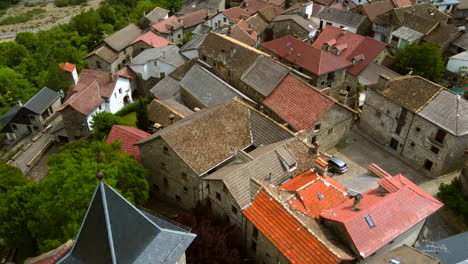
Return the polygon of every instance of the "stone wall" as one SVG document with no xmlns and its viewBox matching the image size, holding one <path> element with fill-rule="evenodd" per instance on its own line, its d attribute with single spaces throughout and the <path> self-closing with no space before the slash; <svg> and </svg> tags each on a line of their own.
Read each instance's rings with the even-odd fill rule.
<svg viewBox="0 0 468 264">
<path fill-rule="evenodd" d="M 96 55 L 92 55 L 88 57 L 87 58 L 88 65 L 87 68 L 93 70 L 98 70 L 107 72 L 111 72 L 112 67 L 112 63 L 109 63 L 100 57 Z"/>
<path fill-rule="evenodd" d="M 197 203 L 203 199 L 201 181 L 198 176 L 172 149 L 162 138 L 156 138 L 139 146 L 143 165 L 149 172 L 149 181 L 151 194 L 157 197 L 169 199 L 184 208 L 193 208 Z"/>
<path fill-rule="evenodd" d="M 67 107 L 61 111 L 60 111 L 63 121 L 66 132 L 70 140 L 75 140 L 92 134 L 89 130 L 86 119 L 86 116 L 71 107 Z"/>
<path fill-rule="evenodd" d="M 286 36 L 290 35 L 297 38 L 302 40 L 306 38 L 308 38 L 309 32 L 299 25 L 294 21 L 290 19 L 289 20 L 277 21 L 272 22 L 273 35 L 273 39 L 277 39 Z"/>
<path fill-rule="evenodd" d="M 222 180 L 204 180 L 204 185 L 207 192 L 208 197 L 210 201 L 211 207 L 214 213 L 226 219 L 228 218 L 230 223 L 242 228 L 242 217 L 241 209 L 238 205 L 234 198 L 224 184 Z"/>
<path fill-rule="evenodd" d="M 196 107 L 200 109 L 202 109 L 208 107 L 201 102 L 201 101 L 196 98 L 184 88 L 180 87 L 180 93 L 181 99 L 184 105 L 187 107 L 192 110 Z"/>
<path fill-rule="evenodd" d="M 247 254 L 255 259 L 255 263 L 276 264 L 281 263 L 283 264 L 290 263 L 272 243 L 259 231 L 255 228 L 251 222 L 247 220 L 245 232 L 246 250 Z"/>
<path fill-rule="evenodd" d="M 145 50 L 147 49 L 154 48 L 143 41 L 138 41 L 132 45 L 133 53 L 133 57 L 135 57 Z"/>
</svg>

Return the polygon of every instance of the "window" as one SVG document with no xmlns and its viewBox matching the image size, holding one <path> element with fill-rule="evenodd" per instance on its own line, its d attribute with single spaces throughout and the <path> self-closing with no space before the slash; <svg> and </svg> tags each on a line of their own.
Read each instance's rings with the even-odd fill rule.
<svg viewBox="0 0 468 264">
<path fill-rule="evenodd" d="M 432 146 L 430 150 L 434 153 L 437 154 L 439 153 L 439 148 L 438 148 L 434 146 Z"/>
<path fill-rule="evenodd" d="M 254 227 L 253 226 L 252 237 L 255 239 L 259 238 L 258 237 L 258 229 Z"/>
<path fill-rule="evenodd" d="M 181 197 L 179 195 L 175 195 L 175 198 L 177 202 L 180 202 L 181 201 Z"/>
<path fill-rule="evenodd" d="M 443 143 L 443 141 L 446 135 L 446 132 L 440 129 L 437 132 L 435 139 L 437 142 L 442 143 Z"/>
<path fill-rule="evenodd" d="M 168 187 L 169 185 L 167 178 L 164 177 L 163 182 L 164 183 L 164 187 Z"/>
<path fill-rule="evenodd" d="M 216 192 L 216 198 L 220 201 L 221 201 L 221 197 L 220 193 Z"/>
<path fill-rule="evenodd" d="M 414 142 L 411 142 L 410 146 L 414 148 L 415 144 Z"/>
<path fill-rule="evenodd" d="M 11 124 L 12 129 L 14 130 L 18 129 L 17 128 L 16 124 Z"/>
<path fill-rule="evenodd" d="M 153 188 L 155 191 L 159 191 L 159 186 L 155 184 L 153 184 Z"/>
<path fill-rule="evenodd" d="M 96 67 L 97 69 L 101 69 L 102 67 L 100 61 L 96 61 Z"/>
<path fill-rule="evenodd" d="M 430 171 L 433 165 L 433 162 L 429 160 L 426 159 L 424 164 L 424 168 Z"/>
<path fill-rule="evenodd" d="M 320 193 L 318 193 L 317 196 L 318 199 L 321 200 L 324 198 L 324 195 Z"/>
<path fill-rule="evenodd" d="M 227 22 L 227 20 L 225 16 L 223 19 L 224 22 Z"/>
<path fill-rule="evenodd" d="M 399 149 L 398 148 L 399 143 L 398 140 L 397 140 L 394 138 L 392 138 L 390 142 L 390 147 L 395 150 Z"/>
<path fill-rule="evenodd" d="M 351 87 L 349 86 L 347 86 L 346 89 L 346 91 L 350 92 L 351 91 Z"/>
<path fill-rule="evenodd" d="M 166 155 L 168 153 L 168 149 L 165 145 L 163 148 L 163 151 Z"/>
<path fill-rule="evenodd" d="M 188 192 L 189 190 L 185 185 L 183 188 L 184 192 Z"/>
<path fill-rule="evenodd" d="M 328 130 L 328 134 L 332 134 L 333 132 L 333 128 L 331 128 Z"/>
<path fill-rule="evenodd" d="M 420 132 L 422 130 L 418 127 L 417 126 L 415 130 L 417 131 L 415 132 Z"/>
<path fill-rule="evenodd" d="M 323 47 L 324 51 L 329 51 L 331 47 L 327 44 L 323 44 L 325 45 Z"/>
<path fill-rule="evenodd" d="M 233 214 L 237 214 L 237 208 L 236 207 L 232 205 L 231 208 L 231 210 Z"/>
<path fill-rule="evenodd" d="M 187 181 L 187 174 L 183 172 L 181 174 L 181 178 L 185 181 Z"/>
<path fill-rule="evenodd" d="M 366 221 L 370 228 L 374 228 L 375 226 L 375 224 L 373 220 L 370 215 L 366 215 L 365 218 Z"/>
<path fill-rule="evenodd" d="M 122 94 L 122 89 L 120 87 L 118 91 L 119 91 L 119 94 Z"/>
<path fill-rule="evenodd" d="M 314 130 L 319 130 L 321 126 L 321 124 L 316 124 L 314 128 Z"/>
<path fill-rule="evenodd" d="M 252 241 L 251 244 L 251 250 L 255 252 L 256 252 L 257 245 L 255 241 Z"/>
<path fill-rule="evenodd" d="M 400 135 L 403 124 L 398 122 L 395 132 L 395 134 Z"/>
</svg>

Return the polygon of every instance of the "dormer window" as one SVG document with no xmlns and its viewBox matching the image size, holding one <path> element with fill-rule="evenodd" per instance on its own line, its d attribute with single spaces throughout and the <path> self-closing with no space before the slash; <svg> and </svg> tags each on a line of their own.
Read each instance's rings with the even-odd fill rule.
<svg viewBox="0 0 468 264">
<path fill-rule="evenodd" d="M 332 48 L 327 44 L 324 44 L 323 49 L 324 51 L 328 51 Z"/>
<path fill-rule="evenodd" d="M 352 62 L 353 64 L 357 64 L 364 60 L 364 55 L 362 54 L 360 54 L 358 55 L 354 57 L 353 56 Z"/>
</svg>

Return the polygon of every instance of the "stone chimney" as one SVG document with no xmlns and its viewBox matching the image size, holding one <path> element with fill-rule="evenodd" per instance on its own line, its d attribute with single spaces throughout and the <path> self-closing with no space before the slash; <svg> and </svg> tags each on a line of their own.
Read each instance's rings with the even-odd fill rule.
<svg viewBox="0 0 468 264">
<path fill-rule="evenodd" d="M 328 171 L 328 162 L 322 158 L 319 158 L 315 159 L 315 161 L 317 170 L 317 174 L 321 175 L 322 176 L 326 176 Z"/>
<path fill-rule="evenodd" d="M 354 208 L 357 208 L 360 204 L 360 200 L 363 198 L 361 194 L 357 194 L 351 197 L 354 198 L 353 205 Z"/>
<path fill-rule="evenodd" d="M 388 88 L 388 85 L 391 78 L 388 76 L 384 74 L 380 74 L 380 75 L 377 82 L 377 88 L 380 90 L 384 90 Z"/>
</svg>

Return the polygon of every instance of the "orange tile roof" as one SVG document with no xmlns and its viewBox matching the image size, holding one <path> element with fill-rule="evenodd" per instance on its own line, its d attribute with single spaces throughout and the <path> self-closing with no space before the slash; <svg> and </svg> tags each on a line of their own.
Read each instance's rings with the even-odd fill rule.
<svg viewBox="0 0 468 264">
<path fill-rule="evenodd" d="M 342 261 L 328 249 L 280 204 L 264 190 L 261 190 L 250 206 L 242 212 L 247 218 L 292 264 L 303 264 L 318 263 L 322 264 L 335 263 L 339 263 Z"/>
<path fill-rule="evenodd" d="M 64 70 L 69 72 L 73 72 L 75 70 L 76 66 L 74 64 L 66 62 L 66 63 L 61 66 L 60 67 Z"/>
<path fill-rule="evenodd" d="M 312 218 L 317 218 L 324 211 L 334 207 L 348 200 L 347 193 L 342 185 L 338 183 L 328 176 L 324 178 L 316 174 L 315 172 L 308 170 L 292 179 L 279 187 L 280 190 L 295 191 L 295 197 L 290 200 L 289 204 L 297 210 L 307 215 Z"/>
<path fill-rule="evenodd" d="M 363 193 L 358 207 L 361 211 L 352 211 L 353 205 L 353 200 L 349 199 L 343 203 L 333 208 L 332 212 L 323 212 L 320 216 L 326 219 L 342 223 L 350 239 L 362 258 L 366 258 L 411 228 L 425 219 L 444 205 L 399 173 L 399 175 L 392 177 L 386 177 L 379 182 L 380 188 L 371 189 Z M 368 224 L 365 217 L 370 217 L 376 226 L 372 227 Z M 383 195 L 382 188 L 388 191 Z"/>
<path fill-rule="evenodd" d="M 303 82 L 296 77 L 290 74 L 288 74 L 268 97 L 262 102 L 269 108 L 285 121 L 298 131 L 306 130 L 314 127 L 314 126 L 335 102 L 323 94 L 315 88 Z"/>
<path fill-rule="evenodd" d="M 125 126 L 115 125 L 112 128 L 106 141 L 107 143 L 111 143 L 116 140 L 120 140 L 122 142 L 121 149 L 123 153 L 127 153 L 133 155 L 138 162 L 141 162 L 141 159 L 139 149 L 137 146 L 134 146 L 135 143 L 151 135 L 150 134 L 137 128 Z"/>
</svg>

